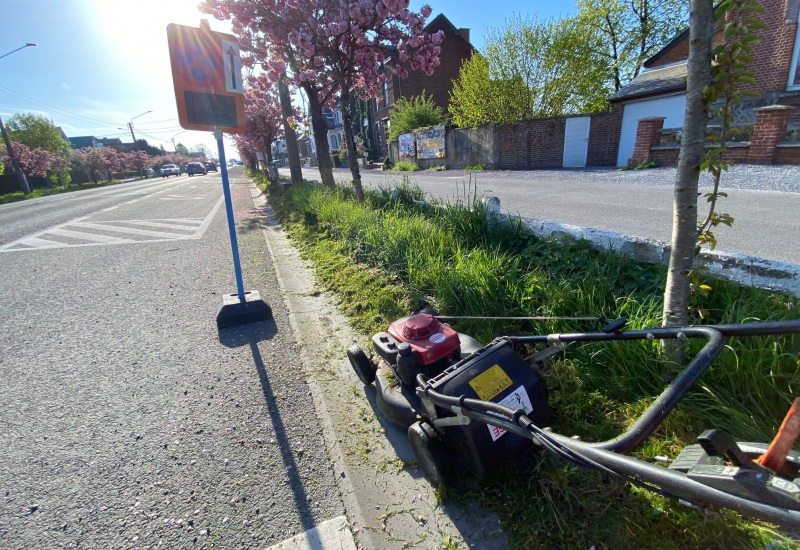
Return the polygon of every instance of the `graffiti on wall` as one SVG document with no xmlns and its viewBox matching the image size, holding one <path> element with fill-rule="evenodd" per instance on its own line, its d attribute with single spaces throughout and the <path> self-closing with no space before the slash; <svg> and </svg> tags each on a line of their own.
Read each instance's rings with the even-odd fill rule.
<svg viewBox="0 0 800 550">
<path fill-rule="evenodd" d="M 417 158 L 422 159 L 441 158 L 445 158 L 445 129 L 444 124 L 440 124 L 417 133 Z"/>
<path fill-rule="evenodd" d="M 415 142 L 415 137 L 413 133 L 401 134 L 403 135 L 398 136 L 398 140 L 399 156 L 416 157 Z"/>
</svg>

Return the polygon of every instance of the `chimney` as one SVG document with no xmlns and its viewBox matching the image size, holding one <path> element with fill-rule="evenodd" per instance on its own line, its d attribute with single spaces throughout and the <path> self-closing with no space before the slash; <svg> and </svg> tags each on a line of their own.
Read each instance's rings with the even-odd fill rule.
<svg viewBox="0 0 800 550">
<path fill-rule="evenodd" d="M 470 41 L 470 29 L 466 28 L 461 28 L 457 30 L 459 31 L 458 32 L 465 41 L 469 43 Z"/>
</svg>

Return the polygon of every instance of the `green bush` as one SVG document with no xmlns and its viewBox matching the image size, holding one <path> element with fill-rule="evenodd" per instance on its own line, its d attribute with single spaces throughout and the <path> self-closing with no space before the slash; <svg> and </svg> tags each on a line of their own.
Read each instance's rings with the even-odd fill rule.
<svg viewBox="0 0 800 550">
<path fill-rule="evenodd" d="M 387 139 L 391 142 L 396 141 L 399 136 L 413 131 L 418 128 L 434 126 L 447 121 L 442 108 L 433 103 L 433 96 L 426 97 L 424 89 L 420 96 L 414 96 L 408 99 L 402 98 L 396 101 L 394 110 L 390 113 L 390 131 Z"/>
<path fill-rule="evenodd" d="M 393 163 L 390 157 L 388 156 L 383 159 L 382 163 L 384 171 L 385 170 L 389 170 L 393 167 Z"/>
<path fill-rule="evenodd" d="M 341 166 L 341 160 L 342 160 L 340 156 L 341 153 L 339 149 L 333 149 L 335 150 L 331 150 L 331 159 L 334 166 L 335 167 L 340 168 Z"/>
<path fill-rule="evenodd" d="M 419 170 L 418 164 L 408 161 L 400 161 L 391 169 L 394 171 L 415 171 Z"/>
<path fill-rule="evenodd" d="M 483 163 L 478 163 L 474 165 L 466 165 L 464 169 L 468 171 L 480 171 L 484 170 L 486 165 Z"/>
</svg>

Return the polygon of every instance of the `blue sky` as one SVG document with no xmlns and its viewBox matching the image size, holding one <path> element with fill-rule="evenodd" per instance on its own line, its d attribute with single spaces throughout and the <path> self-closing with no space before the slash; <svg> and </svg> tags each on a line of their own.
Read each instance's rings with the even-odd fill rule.
<svg viewBox="0 0 800 550">
<path fill-rule="evenodd" d="M 0 60 L 0 115 L 5 120 L 13 113 L 30 112 L 50 117 L 69 136 L 90 135 L 132 139 L 126 125 L 132 119 L 137 136 L 172 151 L 172 139 L 189 147 L 202 143 L 216 152 L 216 145 L 210 133 L 183 130 L 178 124 L 166 37 L 166 26 L 170 23 L 198 26 L 201 17 L 208 19 L 213 30 L 229 32 L 229 25 L 202 14 L 196 9 L 199 0 L 2 0 L 1 15 L 0 56 L 29 42 L 38 43 L 37 47 L 26 48 Z M 554 17 L 574 12 L 574 1 L 504 0 L 494 3 L 483 0 L 427 0 L 433 11 L 431 18 L 442 12 L 457 27 L 471 28 L 471 42 L 480 50 L 488 27 L 499 27 L 515 13 Z M 418 9 L 424 2 L 412 0 L 411 7 Z M 229 157 L 234 150 L 226 148 Z"/>
</svg>

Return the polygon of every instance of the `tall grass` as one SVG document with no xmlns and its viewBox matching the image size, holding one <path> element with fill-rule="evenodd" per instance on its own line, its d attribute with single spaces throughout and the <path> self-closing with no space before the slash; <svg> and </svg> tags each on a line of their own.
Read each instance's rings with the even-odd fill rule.
<svg viewBox="0 0 800 550">
<path fill-rule="evenodd" d="M 361 290 L 349 290 L 343 304 L 366 332 L 384 330 L 390 314 L 375 314 L 402 305 L 407 313 L 428 304 L 443 314 L 499 316 L 586 316 L 627 317 L 630 329 L 660 326 L 665 269 L 635 262 L 619 254 L 595 252 L 587 242 L 537 238 L 525 233 L 518 223 L 491 223 L 483 204 L 473 195 L 455 205 L 421 204 L 422 192 L 406 183 L 400 189 L 369 192 L 364 204 L 350 199 L 350 189 L 327 190 L 311 184 L 273 191 L 270 199 L 296 233 L 308 240 L 335 244 L 336 250 L 362 272 L 374 270 L 400 286 L 375 276 L 377 287 L 360 277 Z M 800 337 L 768 337 L 734 339 L 677 409 L 639 452 L 647 454 L 672 454 L 707 428 L 723 429 L 740 441 L 770 441 L 800 386 Z M 550 365 L 545 373 L 560 432 L 597 440 L 614 437 L 643 412 L 680 369 L 659 355 L 656 341 L 575 345 Z M 796 300 L 735 284 L 712 282 L 714 290 L 701 306 L 713 315 L 705 324 L 800 318 Z M 461 321 L 454 327 L 485 342 L 500 334 L 528 332 L 568 332 L 596 329 L 591 323 L 571 321 L 521 322 L 497 321 Z M 672 544 L 723 546 L 737 540 L 771 540 L 771 535 L 720 535 L 719 524 L 686 538 L 698 520 L 690 513 L 674 523 Z M 548 544 L 538 530 L 510 526 L 521 547 Z M 625 546 L 648 544 L 666 548 L 662 541 L 639 531 Z M 346 272 L 340 267 L 321 276 L 333 288 L 340 288 Z M 640 497 L 618 505 L 634 514 L 642 514 Z M 596 543 L 592 538 L 563 536 L 560 543 Z M 381 306 L 350 308 L 347 302 L 356 299 L 359 304 L 368 301 Z M 583 477 L 578 490 L 591 493 L 586 484 L 597 479 Z M 512 497 L 548 500 L 541 492 Z M 558 498 L 584 501 L 560 488 Z M 631 521 L 651 526 L 653 518 L 636 516 Z M 392 300 L 369 297 L 391 291 Z M 703 342 L 692 341 L 691 350 L 697 352 Z M 322 265 L 331 261 L 330 256 L 317 256 Z M 626 529 L 635 527 L 615 514 Z M 547 475 L 558 477 L 557 465 Z"/>
</svg>

